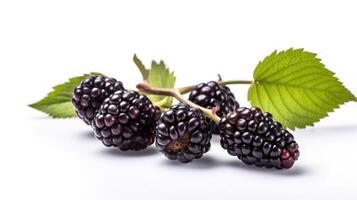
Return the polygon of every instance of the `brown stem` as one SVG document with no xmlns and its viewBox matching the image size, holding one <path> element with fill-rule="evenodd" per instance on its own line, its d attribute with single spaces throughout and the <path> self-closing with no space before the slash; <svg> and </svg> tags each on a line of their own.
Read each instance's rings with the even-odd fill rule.
<svg viewBox="0 0 357 200">
<path fill-rule="evenodd" d="M 226 81 L 219 81 L 217 82 L 221 85 L 238 84 L 251 84 L 255 81 L 247 80 L 230 80 Z M 182 94 L 185 94 L 190 92 L 196 88 L 198 86 L 196 85 L 190 85 L 192 86 L 188 86 L 176 89 Z"/>
<path fill-rule="evenodd" d="M 220 118 L 214 113 L 216 112 L 215 109 L 211 110 L 200 106 L 184 98 L 181 93 L 180 89 L 162 88 L 158 88 L 150 86 L 147 82 L 145 82 L 138 84 L 137 87 L 139 90 L 149 94 L 161 95 L 166 96 L 171 96 L 175 98 L 182 103 L 186 104 L 194 108 L 201 110 L 206 117 L 208 117 L 218 124 L 220 120 Z"/>
</svg>

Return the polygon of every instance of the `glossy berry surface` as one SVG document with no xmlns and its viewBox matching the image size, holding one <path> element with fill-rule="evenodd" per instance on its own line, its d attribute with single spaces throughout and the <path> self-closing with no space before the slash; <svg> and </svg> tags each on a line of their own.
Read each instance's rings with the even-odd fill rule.
<svg viewBox="0 0 357 200">
<path fill-rule="evenodd" d="M 115 79 L 102 76 L 91 76 L 81 82 L 74 90 L 72 98 L 72 103 L 75 108 L 78 117 L 83 120 L 86 124 L 90 125 L 95 115 L 95 113 L 99 108 L 105 99 L 106 98 L 115 91 L 124 89 L 123 84 Z"/>
<path fill-rule="evenodd" d="M 189 100 L 196 104 L 209 109 L 216 108 L 217 108 L 217 112 L 216 114 L 220 117 L 222 117 L 231 112 L 239 108 L 239 103 L 235 100 L 235 96 L 227 86 L 220 85 L 216 82 L 215 81 L 211 81 L 207 83 L 202 83 L 197 86 L 190 94 L 189 96 Z"/>
<path fill-rule="evenodd" d="M 160 112 L 159 108 L 155 107 L 152 103 L 146 96 L 137 94 L 139 93 L 132 91 L 118 90 L 108 97 L 104 102 L 98 111 L 92 123 L 96 138 L 102 141 L 104 145 L 109 147 L 112 146 L 117 147 L 123 151 L 132 150 L 141 150 L 152 144 L 154 140 L 154 130 L 157 119 L 160 117 Z"/>
<path fill-rule="evenodd" d="M 262 167 L 282 169 L 286 169 L 291 168 L 300 155 L 299 147 L 291 133 L 282 127 L 281 123 L 273 121 L 273 116 L 269 113 L 264 113 L 258 108 L 250 108 L 241 107 L 235 112 L 230 113 L 220 121 L 221 145 L 231 155 L 236 156 L 248 165 L 254 165 L 258 167 Z"/>
<path fill-rule="evenodd" d="M 173 106 L 161 115 L 155 130 L 156 134 L 156 146 L 169 160 L 177 160 L 183 163 L 186 163 L 199 158 L 210 149 L 211 132 L 212 130 L 206 119 L 200 111 L 183 104 L 179 104 Z"/>
<path fill-rule="evenodd" d="M 211 81 L 207 83 L 201 83 L 191 92 L 189 96 L 189 100 L 196 104 L 209 109 L 213 109 L 213 108 L 217 111 L 216 113 L 219 117 L 223 117 L 229 113 L 234 111 L 239 108 L 239 103 L 235 100 L 235 96 L 227 86 L 219 85 L 216 81 Z M 211 126 L 213 130 L 212 134 L 219 134 L 219 127 L 211 120 L 207 118 L 207 120 Z"/>
</svg>

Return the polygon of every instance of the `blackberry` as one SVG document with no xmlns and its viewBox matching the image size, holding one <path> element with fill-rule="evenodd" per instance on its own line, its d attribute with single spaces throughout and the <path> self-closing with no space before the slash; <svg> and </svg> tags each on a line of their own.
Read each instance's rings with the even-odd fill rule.
<svg viewBox="0 0 357 200">
<path fill-rule="evenodd" d="M 201 111 L 190 107 L 184 104 L 179 104 L 173 106 L 161 115 L 155 130 L 156 134 L 156 146 L 169 160 L 177 160 L 183 163 L 186 163 L 199 158 L 210 149 L 211 129 Z"/>
<path fill-rule="evenodd" d="M 202 83 L 200 84 L 190 93 L 189 98 L 190 101 L 203 107 L 210 109 L 214 108 L 214 107 L 218 109 L 216 114 L 220 117 L 223 117 L 230 112 L 231 112 L 239 108 L 239 103 L 235 100 L 235 96 L 234 95 L 227 86 L 220 85 L 216 82 L 215 81 L 211 81 L 207 83 Z"/>
<path fill-rule="evenodd" d="M 161 113 L 159 108 L 155 107 L 152 103 L 146 96 L 138 94 L 137 92 L 133 91 L 118 90 L 108 97 L 104 101 L 94 118 L 92 122 L 92 126 L 94 130 L 96 138 L 102 141 L 104 145 L 109 147 L 112 146 L 117 147 L 123 151 L 132 150 L 141 150 L 152 144 L 154 140 L 154 130 L 156 121 L 160 116 Z"/>
<path fill-rule="evenodd" d="M 106 98 L 115 91 L 124 89 L 123 84 L 115 79 L 102 76 L 90 76 L 81 82 L 74 90 L 72 98 L 72 102 L 75 108 L 78 117 L 83 120 L 86 124 L 90 125 L 95 115 L 96 110 L 98 110 L 101 105 Z"/>
<path fill-rule="evenodd" d="M 219 85 L 216 81 L 211 81 L 207 83 L 201 83 L 190 93 L 189 98 L 190 101 L 203 107 L 210 109 L 214 108 L 218 110 L 216 114 L 220 117 L 223 117 L 227 114 L 239 108 L 239 103 L 235 99 L 234 95 L 227 86 Z M 206 118 L 210 125 L 213 130 L 212 134 L 219 134 L 219 127 L 210 119 Z"/>
<path fill-rule="evenodd" d="M 299 147 L 291 133 L 282 127 L 282 126 L 279 122 L 275 122 L 271 114 L 262 112 L 259 108 L 254 107 L 249 109 L 250 108 L 241 107 L 235 112 L 230 113 L 225 117 L 222 118 L 220 122 L 221 140 L 221 146 L 231 155 L 236 156 L 248 165 L 254 165 L 258 167 L 265 167 L 270 168 L 274 167 L 278 169 L 286 169 L 291 168 L 299 156 Z"/>
</svg>

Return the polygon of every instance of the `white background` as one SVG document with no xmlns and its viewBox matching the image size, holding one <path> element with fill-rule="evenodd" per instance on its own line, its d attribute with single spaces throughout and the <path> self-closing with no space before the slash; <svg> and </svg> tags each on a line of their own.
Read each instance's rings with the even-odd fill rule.
<svg viewBox="0 0 357 200">
<path fill-rule="evenodd" d="M 216 74 L 220 73 L 226 79 L 251 79 L 255 64 L 276 49 L 283 50 L 291 47 L 302 48 L 317 53 L 324 64 L 338 76 L 353 93 L 357 94 L 356 64 L 357 30 L 357 6 L 354 1 L 244 1 L 141 1 L 78 1 L 74 0 L 48 1 L 35 1 L 0 0 L 0 108 L 1 135 L 0 140 L 0 199 L 61 199 L 172 199 L 353 199 L 357 198 L 356 148 L 357 134 L 357 103 L 348 103 L 313 127 L 293 132 L 301 148 L 301 158 L 292 169 L 283 171 L 262 169 L 246 166 L 223 151 L 215 138 L 210 152 L 202 159 L 186 165 L 168 161 L 152 147 L 140 153 L 128 153 L 106 148 L 91 136 L 91 129 L 78 119 L 58 120 L 49 119 L 46 115 L 26 106 L 47 94 L 53 85 L 63 82 L 69 77 L 96 71 L 121 79 L 129 89 L 141 79 L 131 60 L 134 52 L 148 65 L 152 59 L 163 59 L 176 73 L 178 86 L 217 79 Z M 241 105 L 248 105 L 246 96 L 247 86 L 232 86 Z"/>
</svg>

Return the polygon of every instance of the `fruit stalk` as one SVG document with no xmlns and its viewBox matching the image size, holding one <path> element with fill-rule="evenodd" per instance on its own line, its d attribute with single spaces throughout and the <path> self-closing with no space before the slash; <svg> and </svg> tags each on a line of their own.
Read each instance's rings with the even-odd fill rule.
<svg viewBox="0 0 357 200">
<path fill-rule="evenodd" d="M 209 118 L 218 124 L 220 120 L 221 120 L 219 116 L 216 115 L 216 110 L 215 108 L 211 110 L 198 105 L 188 100 L 183 97 L 180 89 L 178 88 L 159 88 L 151 86 L 146 82 L 145 81 L 137 85 L 137 89 L 148 94 L 161 95 L 166 96 L 170 96 L 175 98 L 182 103 L 186 104 L 194 108 L 201 110 L 205 116 Z"/>
<path fill-rule="evenodd" d="M 239 84 L 251 84 L 255 81 L 247 80 L 230 80 L 222 81 L 224 80 L 220 80 L 216 82 L 221 85 Z M 180 93 L 181 94 L 185 94 L 190 92 L 196 88 L 198 86 L 196 85 L 192 85 L 190 86 L 182 87 L 177 89 Z"/>
</svg>

